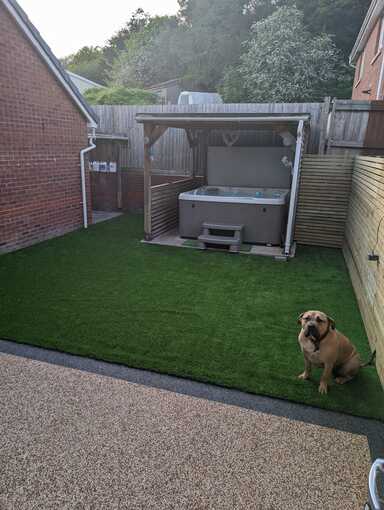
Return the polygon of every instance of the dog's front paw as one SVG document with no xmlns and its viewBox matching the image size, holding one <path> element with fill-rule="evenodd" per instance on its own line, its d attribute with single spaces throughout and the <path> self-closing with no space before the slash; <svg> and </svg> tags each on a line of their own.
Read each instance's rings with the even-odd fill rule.
<svg viewBox="0 0 384 510">
<path fill-rule="evenodd" d="M 310 374 L 308 372 L 304 371 L 304 372 L 299 375 L 298 374 L 298 379 L 304 380 L 308 380 L 310 378 Z"/>
<path fill-rule="evenodd" d="M 328 392 L 328 384 L 325 382 L 321 381 L 319 387 L 319 393 L 322 394 L 327 394 Z"/>
</svg>

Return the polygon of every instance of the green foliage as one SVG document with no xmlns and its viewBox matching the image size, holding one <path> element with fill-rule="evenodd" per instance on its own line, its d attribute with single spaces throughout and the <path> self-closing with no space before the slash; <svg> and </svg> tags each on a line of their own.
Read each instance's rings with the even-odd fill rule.
<svg viewBox="0 0 384 510">
<path fill-rule="evenodd" d="M 316 34 L 324 32 L 332 35 L 336 45 L 342 52 L 346 60 L 351 51 L 365 16 L 371 3 L 371 0 L 298 0 L 296 3 L 298 8 L 303 10 L 306 24 L 311 33 Z"/>
<path fill-rule="evenodd" d="M 69 56 L 63 59 L 62 62 L 66 69 L 98 83 L 102 84 L 106 84 L 109 65 L 104 55 L 103 49 L 96 47 L 88 47 L 84 47 L 75 54 Z"/>
<path fill-rule="evenodd" d="M 273 97 L 295 98 L 300 101 L 320 97 L 324 94 L 350 98 L 353 72 L 347 68 L 348 57 L 371 0 L 179 0 L 180 9 L 177 16 L 150 16 L 141 9 L 137 10 L 119 31 L 111 37 L 106 46 L 102 48 L 86 47 L 63 60 L 69 70 L 103 84 L 139 88 L 178 77 L 187 89 L 204 91 L 221 91 L 226 101 L 252 101 L 256 98 Z M 289 41 L 289 50 L 281 49 L 282 61 L 278 63 L 279 57 L 275 38 L 280 36 L 279 43 L 284 42 L 285 32 L 277 26 L 273 25 L 276 35 L 262 31 L 264 40 L 250 28 L 258 22 L 266 21 L 282 8 L 302 11 L 300 26 L 306 37 L 297 32 L 297 41 Z M 253 70 L 261 68 L 250 60 L 253 51 L 258 57 L 262 53 L 251 47 L 255 37 L 264 51 L 263 60 L 271 77 L 281 76 L 281 93 L 274 95 L 267 94 L 268 84 L 264 86 L 265 90 L 254 90 L 254 84 L 261 86 L 260 80 L 251 77 L 252 71 L 244 69 L 249 61 Z M 298 77 L 293 71 L 293 82 L 288 88 L 282 71 L 291 66 L 292 70 L 304 69 L 304 64 L 309 65 L 308 72 L 304 72 L 305 92 L 297 85 Z M 321 74 L 317 58 L 325 65 L 325 74 Z M 277 72 L 272 74 L 270 60 L 277 64 Z M 330 52 L 331 62 L 327 63 L 324 58 Z M 293 31 L 285 24 L 287 30 L 292 38 Z M 307 45 L 309 41 L 309 46 L 303 51 L 301 44 Z M 276 88 L 276 84 L 270 83 L 271 88 Z"/>
<path fill-rule="evenodd" d="M 242 50 L 241 43 L 246 37 L 252 20 L 243 13 L 244 0 L 215 0 L 208 2 L 204 0 L 196 0 L 188 3 L 185 11 L 181 11 L 179 18 L 169 17 L 154 18 L 130 36 L 126 43 L 126 48 L 113 65 L 112 80 L 117 83 L 126 85 L 139 84 L 150 84 L 178 77 L 189 87 L 201 90 L 215 90 L 222 79 L 224 67 L 235 63 L 239 58 Z"/>
<path fill-rule="evenodd" d="M 154 83 L 168 80 L 179 75 L 181 62 L 178 52 L 180 46 L 179 39 L 179 32 L 183 30 L 178 27 L 177 18 L 173 17 L 164 16 L 151 18 L 148 22 L 139 29 L 131 33 L 125 44 L 125 51 L 121 53 L 115 60 L 113 66 L 111 76 L 112 81 L 118 85 L 131 86 L 150 85 Z"/>
<path fill-rule="evenodd" d="M 219 88 L 219 92 L 223 98 L 226 103 L 243 103 L 250 102 L 249 94 L 245 85 L 240 66 L 236 65 L 237 66 L 229 67 L 227 68 L 224 74 L 224 78 Z"/>
<path fill-rule="evenodd" d="M 241 58 L 239 72 L 250 100 L 258 102 L 279 102 L 316 101 L 331 93 L 343 71 L 343 64 L 338 50 L 329 35 L 324 34 L 313 37 L 304 27 L 304 13 L 293 7 L 281 7 L 266 19 L 258 22 L 252 27 L 252 36 L 245 46 L 246 51 Z"/>
<path fill-rule="evenodd" d="M 112 64 L 114 59 L 118 58 L 121 53 L 125 52 L 127 44 L 132 36 L 142 31 L 150 21 L 150 17 L 148 13 L 145 13 L 142 8 L 138 8 L 132 15 L 130 19 L 123 28 L 122 28 L 110 38 L 104 50 L 104 54 L 108 61 Z"/>
<path fill-rule="evenodd" d="M 223 76 L 223 70 L 237 62 L 242 52 L 242 42 L 246 39 L 251 22 L 250 18 L 244 15 L 243 9 L 244 5 L 244 0 L 197 0 L 189 1 L 183 6 L 182 13 L 187 24 L 186 34 L 183 47 L 186 57 L 186 73 L 188 80 L 206 90 L 216 90 Z"/>
<path fill-rule="evenodd" d="M 123 51 L 127 42 L 133 34 L 141 32 L 148 24 L 150 22 L 150 18 L 149 14 L 144 12 L 143 8 L 138 8 L 132 15 L 130 19 L 125 26 L 109 39 L 107 46 L 116 50 L 117 51 Z"/>
<path fill-rule="evenodd" d="M 248 4 L 248 11 L 255 16 L 256 20 L 260 20 L 267 17 L 280 7 L 291 7 L 295 6 L 304 12 L 304 23 L 310 33 L 314 35 L 324 33 L 331 34 L 336 45 L 342 52 L 345 58 L 347 58 L 352 49 L 354 43 L 368 9 L 372 0 L 250 0 Z"/>
<path fill-rule="evenodd" d="M 111 87 L 103 89 L 95 88 L 87 90 L 84 95 L 90 104 L 97 105 L 138 105 L 157 104 L 159 98 L 154 94 L 146 90 L 121 87 Z"/>
</svg>

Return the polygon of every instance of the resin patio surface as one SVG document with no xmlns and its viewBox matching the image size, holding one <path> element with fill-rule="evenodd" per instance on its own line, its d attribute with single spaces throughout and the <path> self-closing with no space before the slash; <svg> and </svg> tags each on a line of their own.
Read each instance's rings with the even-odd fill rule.
<svg viewBox="0 0 384 510">
<path fill-rule="evenodd" d="M 367 478 L 371 461 L 367 437 L 362 434 L 357 434 L 174 392 L 132 383 L 124 380 L 3 353 L 0 357 L 0 398 L 2 410 L 0 420 L 0 508 L 5 510 L 41 508 L 146 509 L 324 509 L 346 508 L 360 510 L 367 496 Z"/>
</svg>

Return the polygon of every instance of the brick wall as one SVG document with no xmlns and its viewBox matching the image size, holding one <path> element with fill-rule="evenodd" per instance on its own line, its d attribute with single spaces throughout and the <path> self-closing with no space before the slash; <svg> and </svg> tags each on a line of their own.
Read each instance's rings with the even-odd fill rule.
<svg viewBox="0 0 384 510">
<path fill-rule="evenodd" d="M 91 172 L 92 202 L 95 210 L 112 211 L 117 211 L 118 204 L 117 203 L 117 174 L 111 173 Z M 131 169 L 122 172 L 122 210 L 126 212 L 136 212 L 143 211 L 144 205 L 144 188 L 143 171 L 139 169 Z M 185 178 L 185 175 L 178 176 L 176 175 L 152 174 L 152 185 L 157 185 L 175 181 Z"/>
<path fill-rule="evenodd" d="M 377 43 L 381 27 L 381 20 L 379 20 L 374 28 L 366 45 L 364 53 L 364 61 L 363 74 L 361 80 L 359 80 L 359 71 L 361 63 L 362 54 L 357 62 L 352 97 L 353 100 L 376 100 L 378 91 L 380 73 L 384 55 L 384 50 L 378 53 L 376 52 Z M 384 87 L 382 87 L 379 99 L 384 99 Z M 371 89 L 371 95 L 362 92 Z"/>
<path fill-rule="evenodd" d="M 0 253 L 24 247 L 78 228 L 82 226 L 82 206 L 79 151 L 88 144 L 86 120 L 71 99 L 52 74 L 3 5 L 0 2 L 0 133 Z M 89 175 L 87 175 L 88 189 L 90 197 Z"/>
</svg>

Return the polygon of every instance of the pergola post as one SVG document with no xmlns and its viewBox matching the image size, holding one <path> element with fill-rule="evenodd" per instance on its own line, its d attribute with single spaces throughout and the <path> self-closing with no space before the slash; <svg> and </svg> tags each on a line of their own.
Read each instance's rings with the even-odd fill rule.
<svg viewBox="0 0 384 510">
<path fill-rule="evenodd" d="M 119 141 L 116 140 L 112 142 L 113 144 L 113 157 L 116 163 L 116 169 L 117 175 L 116 173 L 117 181 L 117 208 L 121 210 L 123 206 L 122 203 L 122 173 L 120 165 L 120 145 Z"/>
<path fill-rule="evenodd" d="M 290 255 L 294 232 L 296 212 L 300 179 L 300 168 L 303 148 L 304 128 L 304 121 L 300 120 L 298 127 L 295 157 L 291 189 L 288 219 L 285 246 L 285 255 L 288 256 Z"/>
<path fill-rule="evenodd" d="M 150 136 L 152 131 L 152 127 L 148 124 L 144 124 L 144 231 L 146 240 L 151 240 L 151 232 L 152 228 L 151 221 L 151 157 L 150 152 L 151 146 L 150 142 L 151 140 Z"/>
<path fill-rule="evenodd" d="M 152 216 L 151 207 L 152 203 L 151 190 L 151 169 L 152 165 L 151 154 L 151 148 L 158 139 L 166 132 L 167 128 L 166 126 L 158 126 L 151 123 L 144 123 L 144 228 L 145 240 L 152 240 Z"/>
</svg>

